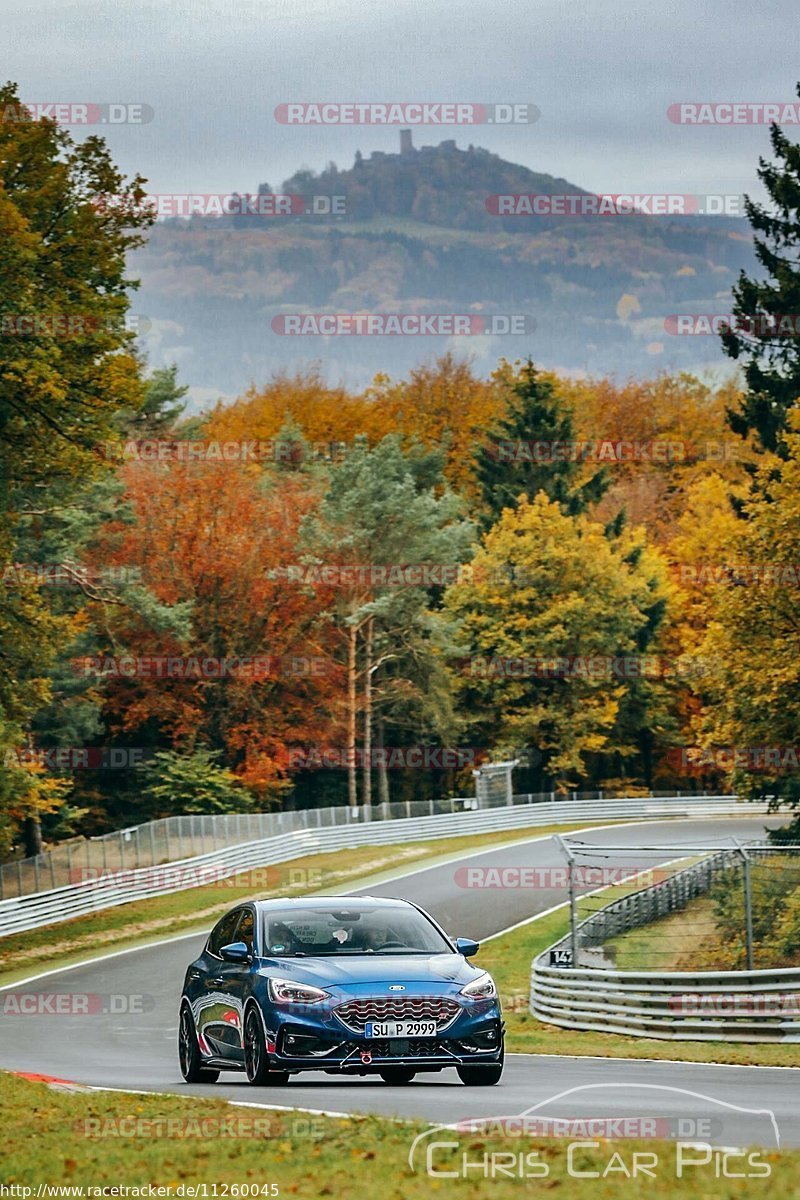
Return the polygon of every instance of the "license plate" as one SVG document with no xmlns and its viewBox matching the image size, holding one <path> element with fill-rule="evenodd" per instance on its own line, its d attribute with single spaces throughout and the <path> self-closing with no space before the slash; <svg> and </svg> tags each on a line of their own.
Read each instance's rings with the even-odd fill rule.
<svg viewBox="0 0 800 1200">
<path fill-rule="evenodd" d="M 428 1021 L 406 1021 L 366 1022 L 365 1027 L 365 1037 L 370 1038 L 409 1038 L 432 1037 L 436 1036 L 437 1030 L 436 1020 Z"/>
</svg>

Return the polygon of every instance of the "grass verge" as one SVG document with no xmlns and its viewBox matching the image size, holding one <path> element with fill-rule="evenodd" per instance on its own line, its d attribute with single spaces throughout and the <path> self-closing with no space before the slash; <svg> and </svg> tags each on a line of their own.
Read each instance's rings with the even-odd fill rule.
<svg viewBox="0 0 800 1200">
<path fill-rule="evenodd" d="M 690 961 L 699 948 L 709 941 L 717 931 L 715 916 L 715 902 L 707 895 L 694 900 L 684 909 L 644 926 L 636 928 L 609 940 L 606 948 L 612 954 L 618 969 L 636 971 L 656 967 L 659 971 L 714 970 L 714 964 Z"/>
<path fill-rule="evenodd" d="M 407 1162 L 412 1140 L 429 1126 L 373 1117 L 344 1120 L 286 1111 L 276 1112 L 230 1106 L 221 1101 L 105 1092 L 60 1092 L 26 1079 L 0 1074 L 0 1098 L 3 1114 L 3 1184 L 30 1188 L 34 1198 L 40 1185 L 75 1190 L 50 1193 L 85 1198 L 116 1193 L 102 1189 L 164 1187 L 164 1196 L 185 1197 L 194 1185 L 206 1185 L 199 1197 L 294 1196 L 302 1198 L 368 1196 L 373 1200 L 415 1200 L 439 1191 L 455 1197 L 494 1197 L 505 1200 L 533 1190 L 562 1187 L 571 1200 L 587 1200 L 615 1192 L 625 1177 L 621 1162 L 630 1173 L 635 1152 L 646 1155 L 653 1177 L 644 1177 L 650 1197 L 742 1197 L 790 1200 L 800 1192 L 800 1152 L 757 1151 L 758 1170 L 769 1169 L 769 1177 L 733 1180 L 717 1177 L 716 1158 L 676 1179 L 677 1144 L 661 1141 L 597 1141 L 573 1156 L 573 1175 L 568 1172 L 568 1141 L 448 1133 L 437 1140 L 456 1144 L 430 1152 L 435 1177 L 425 1171 L 426 1140 L 417 1151 L 415 1172 Z M 489 1174 L 473 1165 L 464 1175 L 464 1155 L 470 1164 L 488 1163 Z M 748 1164 L 738 1157 L 732 1169 L 747 1172 Z M 490 1154 L 504 1154 L 500 1171 Z M 596 1177 L 576 1177 L 574 1171 L 599 1173 Z"/>
</svg>

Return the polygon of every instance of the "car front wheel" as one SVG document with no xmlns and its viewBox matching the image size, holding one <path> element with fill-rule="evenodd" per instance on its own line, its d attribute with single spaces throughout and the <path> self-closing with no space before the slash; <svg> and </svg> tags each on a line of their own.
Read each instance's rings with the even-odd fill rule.
<svg viewBox="0 0 800 1200">
<path fill-rule="evenodd" d="M 289 1076 L 287 1072 L 271 1071 L 262 1023 L 255 1007 L 250 1007 L 245 1020 L 244 1035 L 244 1047 L 245 1069 L 249 1082 L 254 1086 L 273 1085 L 285 1085 L 288 1081 Z"/>
<path fill-rule="evenodd" d="M 188 1007 L 184 1005 L 180 1016 L 178 1045 L 180 1066 L 184 1080 L 189 1083 L 215 1083 L 219 1077 L 219 1070 L 203 1067 L 194 1022 Z"/>
<path fill-rule="evenodd" d="M 395 1085 L 404 1085 L 409 1083 L 415 1078 L 416 1072 L 411 1069 L 398 1067 L 382 1069 L 379 1073 L 385 1083 Z"/>
<path fill-rule="evenodd" d="M 460 1065 L 456 1068 L 460 1079 L 465 1085 L 474 1086 L 490 1086 L 498 1083 L 502 1075 L 504 1064 L 502 1056 L 498 1062 L 486 1064 L 472 1064 Z"/>
</svg>

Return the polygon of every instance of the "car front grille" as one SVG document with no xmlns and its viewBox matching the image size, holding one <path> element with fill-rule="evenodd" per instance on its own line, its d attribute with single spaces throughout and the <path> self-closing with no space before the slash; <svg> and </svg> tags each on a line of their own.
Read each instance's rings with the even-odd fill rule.
<svg viewBox="0 0 800 1200">
<path fill-rule="evenodd" d="M 454 999 L 442 996 L 419 996 L 415 997 L 371 997 L 350 1001 L 336 1008 L 334 1012 L 346 1027 L 356 1033 L 364 1034 L 366 1022 L 436 1020 L 438 1032 L 450 1025 L 462 1010 Z"/>
<path fill-rule="evenodd" d="M 453 1059 L 457 1056 L 447 1047 L 447 1043 L 438 1042 L 433 1039 L 419 1039 L 401 1040 L 396 1039 L 371 1042 L 369 1048 L 374 1059 L 380 1059 L 398 1057 L 403 1059 L 416 1058 L 446 1058 Z M 354 1060 L 358 1064 L 358 1059 Z"/>
</svg>

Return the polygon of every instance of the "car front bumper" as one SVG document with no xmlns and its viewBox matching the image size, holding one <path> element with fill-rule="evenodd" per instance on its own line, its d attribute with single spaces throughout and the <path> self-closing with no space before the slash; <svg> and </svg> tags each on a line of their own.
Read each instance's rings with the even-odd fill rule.
<svg viewBox="0 0 800 1200">
<path fill-rule="evenodd" d="M 362 1036 L 344 1027 L 332 1028 L 328 1025 L 285 1020 L 277 1031 L 271 1054 L 276 1070 L 329 1070 L 362 1073 L 388 1066 L 412 1067 L 419 1071 L 457 1065 L 496 1062 L 502 1054 L 503 1024 L 498 1011 L 462 1018 L 430 1038 L 375 1039 Z"/>
</svg>

